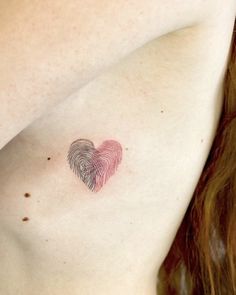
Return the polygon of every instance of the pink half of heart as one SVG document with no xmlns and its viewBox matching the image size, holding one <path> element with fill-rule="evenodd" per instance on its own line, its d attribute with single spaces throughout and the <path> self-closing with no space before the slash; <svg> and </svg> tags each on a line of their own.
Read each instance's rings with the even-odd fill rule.
<svg viewBox="0 0 236 295">
<path fill-rule="evenodd" d="M 94 191 L 96 192 L 100 190 L 107 181 L 115 172 L 122 159 L 122 148 L 120 144 L 116 141 L 114 140 L 106 140 L 96 149 L 92 157 L 91 162 L 92 166 L 94 167 L 96 171 L 95 182 Z"/>
</svg>

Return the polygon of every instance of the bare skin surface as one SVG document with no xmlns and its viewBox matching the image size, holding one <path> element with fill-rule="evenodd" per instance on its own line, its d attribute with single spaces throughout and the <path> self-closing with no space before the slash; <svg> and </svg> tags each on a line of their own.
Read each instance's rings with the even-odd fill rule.
<svg viewBox="0 0 236 295">
<path fill-rule="evenodd" d="M 235 7 L 231 1 L 228 8 L 218 12 L 207 21 L 194 27 L 182 29 L 163 36 L 143 46 L 118 64 L 92 81 L 72 96 L 26 128 L 0 151 L 0 249 L 1 269 L 0 293 L 8 295 L 64 295 L 117 294 L 154 295 L 157 272 L 170 247 L 189 202 L 210 149 L 218 121 L 222 103 L 222 84 L 232 32 Z M 98 192 L 92 192 L 78 178 L 69 167 L 67 156 L 71 143 L 80 138 L 86 138 L 97 146 L 107 139 L 117 140 L 122 146 L 123 158 L 118 170 Z"/>
<path fill-rule="evenodd" d="M 212 0 L 192 0 L 181 3 L 177 0 L 148 0 L 130 1 L 122 0 L 115 1 L 105 0 L 98 1 L 94 0 L 43 0 L 24 0 L 20 1 L 2 0 L 0 4 L 0 54 L 1 58 L 0 69 L 0 99 L 1 103 L 0 116 L 1 120 L 0 129 L 0 148 L 43 113 L 102 73 L 106 69 L 117 63 L 123 58 L 148 42 L 177 29 L 196 25 L 212 15 L 212 8 L 219 5 L 223 0 L 218 0 L 217 4 Z"/>
</svg>

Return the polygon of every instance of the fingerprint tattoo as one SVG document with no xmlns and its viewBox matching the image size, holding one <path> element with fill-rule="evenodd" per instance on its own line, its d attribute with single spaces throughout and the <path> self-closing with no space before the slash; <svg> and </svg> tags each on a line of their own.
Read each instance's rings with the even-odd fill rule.
<svg viewBox="0 0 236 295">
<path fill-rule="evenodd" d="M 122 158 L 122 149 L 121 144 L 114 140 L 106 140 L 96 149 L 92 141 L 85 139 L 78 139 L 72 143 L 70 147 L 68 152 L 67 159 L 72 170 L 87 186 L 91 191 L 98 192 L 107 181 L 116 171 L 118 166 L 121 162 Z"/>
</svg>

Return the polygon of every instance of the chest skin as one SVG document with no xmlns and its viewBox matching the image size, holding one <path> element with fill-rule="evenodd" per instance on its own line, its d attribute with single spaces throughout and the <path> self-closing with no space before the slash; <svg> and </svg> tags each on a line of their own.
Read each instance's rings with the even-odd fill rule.
<svg viewBox="0 0 236 295">
<path fill-rule="evenodd" d="M 228 27 L 222 28 L 216 24 L 183 29 L 164 36 L 144 46 L 117 65 L 96 79 L 57 107 L 40 118 L 11 141 L 0 153 L 0 240 L 1 276 L 0 289 L 1 293 L 14 294 L 18 291 L 22 294 L 98 294 L 155 294 L 156 274 L 170 246 L 192 196 L 211 146 L 217 125 L 222 104 L 222 85 L 229 46 L 232 25 L 229 21 Z M 71 143 L 81 137 L 92 141 L 97 148 L 104 140 L 113 139 L 120 143 L 123 151 L 122 160 L 116 172 L 98 192 L 93 192 L 73 173 L 68 164 L 67 155 Z"/>
</svg>

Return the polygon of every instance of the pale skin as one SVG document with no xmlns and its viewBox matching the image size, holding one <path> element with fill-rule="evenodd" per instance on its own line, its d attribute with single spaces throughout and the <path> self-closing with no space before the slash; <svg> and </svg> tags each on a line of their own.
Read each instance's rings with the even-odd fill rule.
<svg viewBox="0 0 236 295">
<path fill-rule="evenodd" d="M 117 1 L 110 1 L 73 1 L 0 1 L 0 90 L 0 147 L 0 249 L 1 269 L 0 294 L 68 295 L 107 294 L 154 295 L 157 271 L 166 255 L 185 212 L 211 146 L 220 112 L 222 100 L 221 89 L 229 48 L 236 8 L 236 1 Z M 107 140 L 114 140 L 122 147 L 122 157 L 115 172 L 99 190 L 92 191 L 78 176 L 70 167 L 67 157 L 71 144 L 83 138 L 97 149 Z"/>
<path fill-rule="evenodd" d="M 86 6 L 82 0 L 72 1 L 25 1 L 1 1 L 0 5 L 0 53 L 1 57 L 0 76 L 1 94 L 0 92 L 1 108 L 0 115 L 2 123 L 0 127 L 0 147 L 2 147 L 12 138 L 39 116 L 51 107 L 84 85 L 114 63 L 144 44 L 162 35 L 180 28 L 192 26 L 206 20 L 215 4 L 213 0 L 197 0 L 182 4 L 177 1 L 140 1 L 136 2 L 123 0 L 115 1 L 100 1 L 92 0 L 86 1 Z"/>
</svg>

